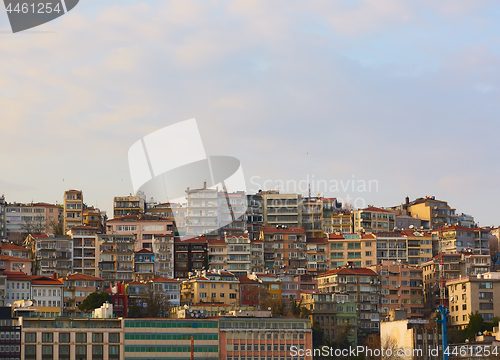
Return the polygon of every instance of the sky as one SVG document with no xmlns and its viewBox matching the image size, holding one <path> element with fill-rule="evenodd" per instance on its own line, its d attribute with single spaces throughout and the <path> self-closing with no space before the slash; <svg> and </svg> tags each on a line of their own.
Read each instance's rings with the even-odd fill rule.
<svg viewBox="0 0 500 360">
<path fill-rule="evenodd" d="M 313 194 L 347 199 L 356 205 L 394 206 L 409 199 L 430 195 L 448 202 L 458 213 L 472 214 L 480 225 L 500 224 L 499 157 L 500 3 L 493 1 L 470 1 L 328 0 L 294 1 L 290 0 L 196 1 L 81 0 L 77 7 L 62 17 L 29 31 L 12 34 L 4 8 L 0 12 L 0 190 L 9 202 L 62 202 L 65 189 L 83 189 L 85 202 L 112 213 L 112 198 L 133 192 L 126 155 L 131 145 L 151 132 L 181 121 L 196 117 L 207 154 L 234 156 L 241 161 L 249 192 L 281 186 L 281 192 L 296 190 L 306 192 L 310 181 Z M 172 148 L 172 157 L 183 149 Z"/>
</svg>

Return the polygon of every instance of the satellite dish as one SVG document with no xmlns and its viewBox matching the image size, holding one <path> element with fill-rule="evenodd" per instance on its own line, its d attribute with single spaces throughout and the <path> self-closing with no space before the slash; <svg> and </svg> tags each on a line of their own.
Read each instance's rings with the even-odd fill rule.
<svg viewBox="0 0 500 360">
<path fill-rule="evenodd" d="M 185 309 L 188 309 L 188 305 L 186 303 L 184 306 Z"/>
<path fill-rule="evenodd" d="M 268 307 L 268 310 L 271 311 L 271 307 Z"/>
</svg>

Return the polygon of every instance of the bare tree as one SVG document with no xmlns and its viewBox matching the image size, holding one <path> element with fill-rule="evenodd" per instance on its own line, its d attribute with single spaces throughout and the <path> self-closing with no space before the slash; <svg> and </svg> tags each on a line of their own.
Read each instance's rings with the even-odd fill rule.
<svg viewBox="0 0 500 360">
<path fill-rule="evenodd" d="M 402 347 L 399 347 L 395 339 L 391 337 L 387 337 L 383 339 L 382 343 L 382 347 L 384 350 L 384 354 L 382 354 L 382 360 L 403 360 L 403 356 L 400 354 L 404 354 L 404 351 Z"/>
<path fill-rule="evenodd" d="M 356 209 L 353 204 L 349 203 L 345 203 L 342 208 L 343 211 L 347 211 L 351 212 L 356 210 Z"/>
<path fill-rule="evenodd" d="M 42 219 L 44 218 L 34 219 L 31 217 L 27 217 L 23 222 L 21 225 L 21 228 L 26 235 L 29 234 L 33 234 L 37 235 L 44 234 L 46 231 L 46 225 L 45 220 Z"/>
</svg>

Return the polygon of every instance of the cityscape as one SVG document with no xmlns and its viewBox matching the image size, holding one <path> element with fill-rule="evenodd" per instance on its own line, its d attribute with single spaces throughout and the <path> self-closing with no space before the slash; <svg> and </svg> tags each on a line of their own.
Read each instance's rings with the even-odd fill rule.
<svg viewBox="0 0 500 360">
<path fill-rule="evenodd" d="M 0 302 L 3 326 L 0 358 L 13 359 L 164 359 L 207 359 L 252 360 L 321 358 L 305 350 L 328 345 L 339 349 L 360 346 L 403 348 L 411 352 L 424 350 L 422 357 L 431 359 L 427 349 L 443 350 L 443 328 L 438 324 L 440 308 L 446 309 L 447 341 L 456 349 L 470 341 L 485 345 L 495 344 L 500 314 L 493 301 L 495 293 L 500 294 L 499 227 L 479 227 L 473 216 L 459 212 L 444 200 L 429 196 L 413 199 L 407 197 L 395 206 L 369 206 L 360 210 L 338 199 L 269 190 L 250 194 L 205 187 L 198 189 L 186 189 L 186 203 L 160 203 L 143 193 L 114 197 L 112 215 L 86 202 L 82 190 L 66 190 L 60 203 L 18 203 L 3 195 L 0 199 Z M 480 320 L 479 336 L 475 327 L 470 334 L 471 315 Z M 227 198 L 235 220 L 228 223 Z M 395 330 L 402 332 L 399 338 L 390 340 Z"/>
</svg>

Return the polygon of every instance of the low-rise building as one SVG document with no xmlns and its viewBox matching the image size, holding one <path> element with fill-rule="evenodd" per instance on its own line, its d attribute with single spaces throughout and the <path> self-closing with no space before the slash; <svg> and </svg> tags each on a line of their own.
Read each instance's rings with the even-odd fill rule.
<svg viewBox="0 0 500 360">
<path fill-rule="evenodd" d="M 3 255 L 7 255 L 15 257 L 29 259 L 30 257 L 30 250 L 24 247 L 16 245 L 9 243 L 4 243 L 0 245 L 0 254 Z"/>
<path fill-rule="evenodd" d="M 157 291 L 165 295 L 168 300 L 170 307 L 175 307 L 180 305 L 180 293 L 181 281 L 163 277 L 159 276 L 149 280 L 153 287 L 153 291 Z"/>
<path fill-rule="evenodd" d="M 4 305 L 8 306 L 12 306 L 16 301 L 24 300 L 28 300 L 32 299 L 31 283 L 31 279 L 28 275 L 21 271 L 6 271 L 2 273 L 6 277 L 5 282 L 5 300 Z"/>
<path fill-rule="evenodd" d="M 358 267 L 375 265 L 377 262 L 377 244 L 375 234 L 328 234 L 328 247 L 330 263 L 330 270 L 350 264 L 352 264 Z"/>
<path fill-rule="evenodd" d="M 64 289 L 63 298 L 64 314 L 72 314 L 79 313 L 78 305 L 79 305 L 84 301 L 86 297 L 95 292 L 103 292 L 103 279 L 89 275 L 78 273 L 69 274 L 59 280 L 63 281 Z"/>
<path fill-rule="evenodd" d="M 54 273 L 52 277 L 35 275 L 30 277 L 31 281 L 32 296 L 35 309 L 39 312 L 54 316 L 60 316 L 63 311 L 63 281 L 57 278 L 57 274 Z"/>
<path fill-rule="evenodd" d="M 354 233 L 354 217 L 352 212 L 348 211 L 336 211 L 332 213 L 327 217 L 324 217 L 323 224 L 324 222 L 324 232 L 327 234 L 339 234 L 348 233 L 346 234 Z"/>
<path fill-rule="evenodd" d="M 0 269 L 4 269 L 6 271 L 22 271 L 31 276 L 32 270 L 32 260 L 24 258 L 10 256 L 8 255 L 0 255 Z"/>
<path fill-rule="evenodd" d="M 323 237 L 313 238 L 307 237 L 307 270 L 309 274 L 318 274 L 326 271 L 329 269 L 328 258 L 328 240 Z"/>
<path fill-rule="evenodd" d="M 240 293 L 239 287 L 240 283 L 237 277 L 233 274 L 229 272 L 224 272 L 212 273 L 204 271 L 181 283 L 181 304 L 196 304 L 204 302 L 215 303 L 223 303 L 236 306 L 239 305 Z"/>
<path fill-rule="evenodd" d="M 383 209 L 372 206 L 370 206 L 364 209 L 360 209 L 353 212 L 354 216 L 354 232 L 382 232 L 393 231 L 395 227 L 395 212 L 393 211 Z"/>
</svg>

